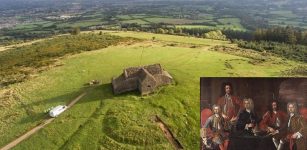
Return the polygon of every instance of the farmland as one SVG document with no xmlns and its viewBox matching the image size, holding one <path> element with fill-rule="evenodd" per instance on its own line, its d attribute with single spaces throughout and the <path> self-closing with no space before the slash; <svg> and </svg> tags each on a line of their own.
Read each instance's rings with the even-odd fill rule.
<svg viewBox="0 0 307 150">
<path fill-rule="evenodd" d="M 14 12 L 16 17 L 11 17 L 12 14 L 6 14 L 10 17 L 5 17 L 1 20 L 14 20 L 12 23 L 4 21 L 2 26 L 11 26 L 8 28 L 4 28 L 0 33 L 0 44 L 8 41 L 17 40 L 29 40 L 49 37 L 58 34 L 69 33 L 73 27 L 79 27 L 83 30 L 108 29 L 120 29 L 124 26 L 131 25 L 144 27 L 159 24 L 164 24 L 178 28 L 202 28 L 216 30 L 254 31 L 258 28 L 264 28 L 276 26 L 291 26 L 302 29 L 306 29 L 307 27 L 304 8 L 300 8 L 305 4 L 287 2 L 289 3 L 270 2 L 270 5 L 265 2 L 259 1 L 257 4 L 248 2 L 238 3 L 235 0 L 226 2 L 218 1 L 199 2 L 193 1 L 180 1 L 176 2 L 170 1 L 148 2 L 129 3 L 131 2 L 121 2 L 107 3 L 108 2 L 97 3 L 95 8 L 93 2 L 86 1 L 83 3 L 74 3 L 61 6 L 54 10 L 44 10 L 31 12 L 21 13 L 18 11 Z M 80 9 L 83 5 L 87 5 L 86 9 Z"/>
</svg>

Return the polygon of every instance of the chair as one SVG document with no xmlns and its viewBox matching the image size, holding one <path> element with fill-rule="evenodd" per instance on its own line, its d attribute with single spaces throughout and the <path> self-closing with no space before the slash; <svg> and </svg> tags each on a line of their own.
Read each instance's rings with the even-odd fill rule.
<svg viewBox="0 0 307 150">
<path fill-rule="evenodd" d="M 302 115 L 306 122 L 307 122 L 307 108 L 305 107 L 304 107 L 299 110 L 299 111 L 301 115 Z"/>
<path fill-rule="evenodd" d="M 213 114 L 211 110 L 208 108 L 206 108 L 202 110 L 201 113 L 201 127 L 203 127 L 207 119 Z"/>
<path fill-rule="evenodd" d="M 209 108 L 206 108 L 202 110 L 201 113 L 201 127 L 203 127 L 206 121 L 213 113 L 212 112 Z M 204 150 L 205 149 L 205 145 L 203 143 L 202 138 L 200 141 L 201 145 L 201 149 Z"/>
</svg>

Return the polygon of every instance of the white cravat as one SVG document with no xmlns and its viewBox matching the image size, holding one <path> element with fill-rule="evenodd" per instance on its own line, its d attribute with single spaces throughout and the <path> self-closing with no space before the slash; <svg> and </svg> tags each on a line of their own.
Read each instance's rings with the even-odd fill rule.
<svg viewBox="0 0 307 150">
<path fill-rule="evenodd" d="M 291 119 L 294 115 L 294 113 L 290 113 L 290 117 L 288 123 L 288 127 L 290 127 Z"/>
<path fill-rule="evenodd" d="M 279 118 L 277 116 L 276 121 L 276 127 L 280 127 L 280 122 L 281 122 Z"/>
<path fill-rule="evenodd" d="M 276 118 L 276 125 L 275 123 L 276 127 L 280 127 L 280 122 L 281 122 L 279 118 L 278 119 L 278 115 Z M 277 111 L 273 111 L 275 115 L 276 114 L 277 115 Z"/>
<path fill-rule="evenodd" d="M 218 122 L 218 127 L 217 127 L 219 131 L 221 129 L 220 122 Z M 219 115 L 217 114 L 215 114 L 215 117 L 219 118 Z"/>
</svg>

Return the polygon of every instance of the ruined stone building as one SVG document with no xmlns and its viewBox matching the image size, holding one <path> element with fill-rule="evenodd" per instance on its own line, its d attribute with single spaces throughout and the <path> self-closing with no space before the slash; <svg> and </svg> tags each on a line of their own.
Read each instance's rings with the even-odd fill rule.
<svg viewBox="0 0 307 150">
<path fill-rule="evenodd" d="M 112 85 L 114 94 L 118 94 L 130 91 L 138 90 L 141 94 L 141 95 L 145 95 L 154 92 L 157 87 L 164 85 L 170 84 L 172 81 L 172 77 L 167 71 L 163 70 L 160 64 L 154 64 L 152 65 L 145 66 L 139 67 L 132 67 L 124 69 L 122 74 L 118 77 L 112 79 Z"/>
</svg>

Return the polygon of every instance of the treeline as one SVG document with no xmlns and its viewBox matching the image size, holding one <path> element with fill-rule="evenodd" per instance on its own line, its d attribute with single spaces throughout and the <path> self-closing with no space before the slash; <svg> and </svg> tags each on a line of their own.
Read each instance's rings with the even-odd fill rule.
<svg viewBox="0 0 307 150">
<path fill-rule="evenodd" d="M 63 34 L 72 33 L 75 28 L 73 27 L 58 27 L 58 26 L 54 24 L 49 26 L 44 27 L 40 26 L 34 27 L 30 29 L 1 29 L 0 32 L 0 37 L 4 37 L 0 39 L 0 45 L 5 45 L 3 46 L 30 41 L 43 38 L 51 37 L 55 35 Z M 79 29 L 83 31 L 88 30 L 88 28 L 86 27 L 78 27 Z"/>
<path fill-rule="evenodd" d="M 293 28 L 293 27 L 288 26 L 286 27 L 274 27 L 266 29 L 256 29 L 256 31 L 254 33 L 254 39 L 257 41 L 272 41 L 284 43 L 293 44 L 298 44 L 307 45 L 307 31 L 305 31 Z"/>
<path fill-rule="evenodd" d="M 307 46 L 303 45 L 293 44 L 282 43 L 269 41 L 249 41 L 237 40 L 233 40 L 233 42 L 238 44 L 239 47 L 244 48 L 251 49 L 262 52 L 269 52 L 288 59 L 292 60 L 301 61 L 306 63 L 307 61 Z"/>
<path fill-rule="evenodd" d="M 53 36 L 59 34 L 65 34 L 70 32 L 71 31 L 71 27 L 63 28 L 59 29 L 55 26 L 54 25 L 50 26 L 42 28 L 37 27 L 30 30 L 20 29 L 16 30 L 8 29 L 1 29 L 0 32 L 0 36 L 5 37 L 0 40 L 0 45 L 9 45 L 13 44 L 20 43 L 37 39 L 45 38 Z"/>
<path fill-rule="evenodd" d="M 225 29 L 221 30 L 226 37 L 231 40 L 238 39 L 236 40 L 255 41 L 270 41 L 283 43 L 307 45 L 307 31 L 288 26 L 289 27 L 280 27 L 262 28 L 258 28 L 254 31 L 241 31 L 237 30 Z M 120 27 L 121 30 L 136 31 L 150 32 L 154 33 L 167 34 L 172 34 L 188 36 L 203 37 L 207 33 L 211 31 L 215 31 L 218 29 L 198 28 L 177 28 L 173 25 L 169 25 L 161 23 L 159 24 L 152 24 L 147 26 L 143 26 L 136 23 L 131 24 L 122 24 Z"/>
<path fill-rule="evenodd" d="M 140 25 L 135 24 L 131 26 L 127 25 L 120 29 L 125 30 L 140 31 L 157 33 L 164 34 L 173 34 L 187 36 L 192 36 L 202 38 L 207 38 L 220 40 L 224 40 L 229 39 L 233 42 L 238 44 L 239 47 L 251 49 L 258 51 L 264 52 L 264 51 L 272 53 L 285 58 L 298 61 L 307 62 L 307 31 L 296 29 L 292 27 L 275 27 L 264 29 L 258 29 L 255 31 L 249 31 L 225 30 L 220 31 L 218 30 L 199 28 L 177 28 L 164 24 L 159 24 L 152 26 L 147 27 L 143 27 Z"/>
<path fill-rule="evenodd" d="M 40 42 L 34 44 L 13 49 L 5 51 L 0 52 L 0 87 L 15 83 L 20 82 L 28 78 L 32 73 L 36 71 L 40 68 L 51 65 L 55 62 L 55 59 L 68 54 L 72 54 L 79 53 L 83 51 L 89 51 L 98 49 L 105 48 L 111 45 L 115 45 L 121 42 L 135 41 L 137 39 L 129 38 L 123 38 L 118 36 L 114 36 L 103 34 L 92 34 L 69 35 L 57 37 L 53 39 Z"/>
<path fill-rule="evenodd" d="M 139 31 L 155 33 L 166 34 L 172 34 L 186 36 L 192 36 L 202 38 L 204 37 L 206 33 L 213 31 L 217 31 L 219 29 L 199 28 L 176 28 L 175 25 L 170 25 L 162 23 L 156 24 L 152 24 L 145 26 L 135 23 L 131 23 L 133 24 L 123 24 L 120 26 L 120 30 L 127 31 Z M 254 39 L 254 33 L 250 31 L 243 31 L 227 29 L 221 30 L 221 32 L 229 39 L 239 39 L 246 40 L 250 41 Z"/>
</svg>

